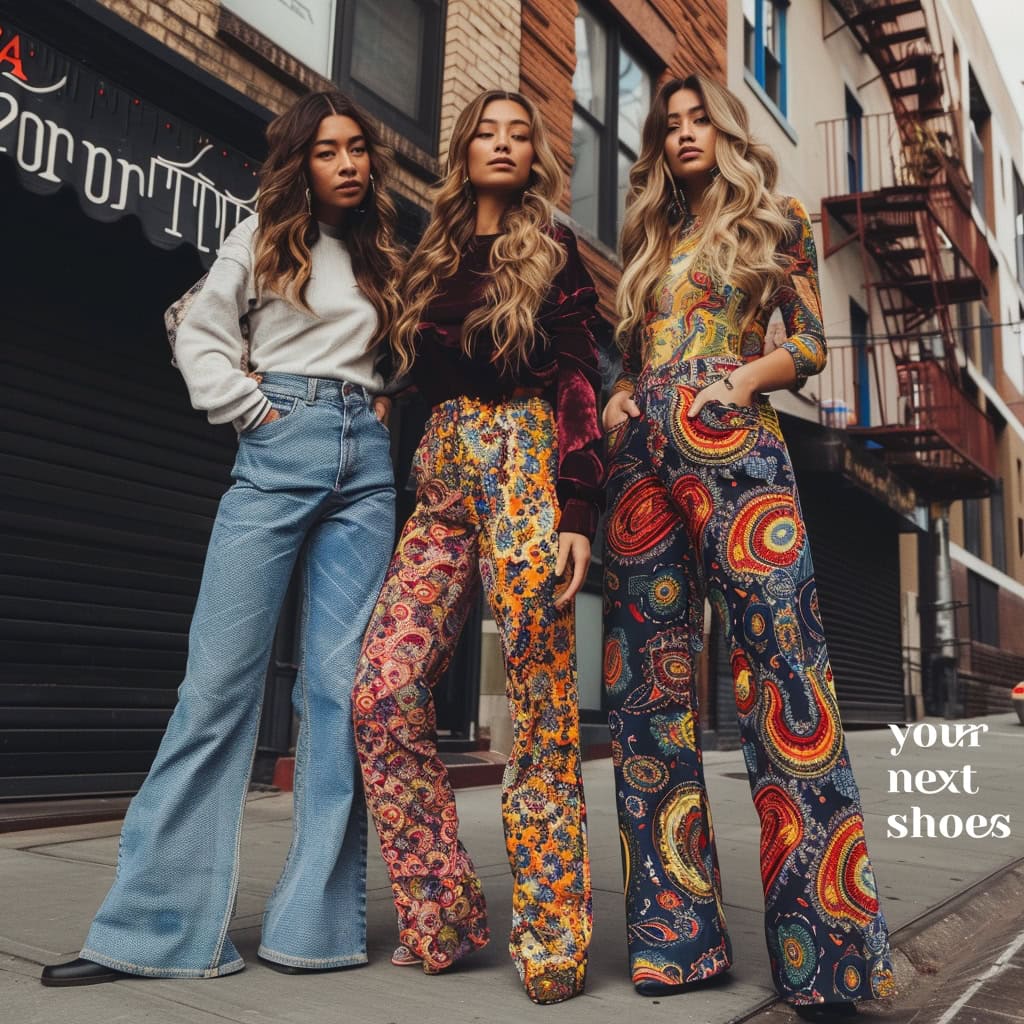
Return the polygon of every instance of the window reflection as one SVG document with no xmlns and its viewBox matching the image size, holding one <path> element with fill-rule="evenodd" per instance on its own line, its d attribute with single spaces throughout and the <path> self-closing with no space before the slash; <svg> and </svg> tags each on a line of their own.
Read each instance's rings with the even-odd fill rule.
<svg viewBox="0 0 1024 1024">
<path fill-rule="evenodd" d="M 629 187 L 627 173 L 639 154 L 643 121 L 649 109 L 652 89 L 652 76 L 639 56 L 622 42 L 617 24 L 601 18 L 585 4 L 580 4 L 575 24 L 576 64 L 573 81 L 575 94 L 573 132 L 572 217 L 583 227 L 612 247 L 616 244 Z"/>
<path fill-rule="evenodd" d="M 418 86 L 421 78 L 421 63 L 424 46 L 425 17 L 420 7 L 414 0 L 358 0 L 354 17 L 351 75 L 386 102 L 408 116 L 415 117 L 419 114 Z"/>
</svg>

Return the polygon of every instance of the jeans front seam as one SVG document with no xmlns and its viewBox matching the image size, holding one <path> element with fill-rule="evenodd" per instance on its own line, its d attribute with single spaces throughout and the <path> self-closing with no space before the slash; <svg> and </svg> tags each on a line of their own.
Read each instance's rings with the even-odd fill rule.
<svg viewBox="0 0 1024 1024">
<path fill-rule="evenodd" d="M 302 741 L 304 736 L 308 737 L 309 724 L 309 698 L 306 688 L 306 639 L 308 628 L 310 600 L 310 588 L 308 559 L 303 557 L 303 602 L 299 636 L 302 649 L 298 670 L 298 678 L 302 693 L 303 710 L 299 718 L 300 735 L 297 742 L 296 753 L 300 751 L 306 752 L 306 746 Z M 296 756 L 295 763 L 295 775 L 293 781 L 293 822 L 292 841 L 279 879 L 268 901 L 271 904 L 283 887 L 295 855 L 303 817 L 302 810 L 304 787 L 304 760 Z"/>
<path fill-rule="evenodd" d="M 336 492 L 340 489 L 342 480 L 348 475 L 349 464 L 351 460 L 349 452 L 351 432 L 348 406 L 348 402 L 343 402 L 340 407 L 342 422 L 339 434 L 339 444 L 338 467 L 334 488 Z"/>
<path fill-rule="evenodd" d="M 231 882 L 227 896 L 227 906 L 213 960 L 211 969 L 215 969 L 221 955 L 235 907 L 235 899 L 240 871 L 240 847 L 245 803 L 248 792 L 248 783 L 251 777 L 257 747 L 259 727 L 262 713 L 263 695 L 262 690 L 253 718 L 253 725 L 251 731 L 251 752 L 238 812 L 234 850 L 234 862 Z"/>
</svg>

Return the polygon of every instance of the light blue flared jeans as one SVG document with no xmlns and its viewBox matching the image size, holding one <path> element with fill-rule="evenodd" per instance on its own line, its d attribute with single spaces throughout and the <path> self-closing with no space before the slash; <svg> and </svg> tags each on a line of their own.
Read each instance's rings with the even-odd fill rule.
<svg viewBox="0 0 1024 1024">
<path fill-rule="evenodd" d="M 213 977 L 241 970 L 245 964 L 227 934 L 237 892 L 242 813 L 255 751 L 267 665 L 280 609 L 297 559 L 303 588 L 302 654 L 293 700 L 300 722 L 296 754 L 293 840 L 283 872 L 265 910 L 260 956 L 294 966 L 328 968 L 365 962 L 366 816 L 353 740 L 351 693 L 365 627 L 377 597 L 393 544 L 394 491 L 388 431 L 373 414 L 368 395 L 358 385 L 268 372 L 260 386 L 281 417 L 242 434 L 231 486 L 217 511 L 190 633 L 187 666 L 177 705 L 147 779 L 130 806 L 121 834 L 115 882 L 92 924 L 81 956 L 125 972 L 156 977 Z"/>
</svg>

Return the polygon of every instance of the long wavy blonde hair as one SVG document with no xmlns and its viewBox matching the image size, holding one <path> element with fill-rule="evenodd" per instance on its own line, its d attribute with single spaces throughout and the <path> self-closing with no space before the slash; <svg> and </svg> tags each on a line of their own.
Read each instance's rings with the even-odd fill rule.
<svg viewBox="0 0 1024 1024">
<path fill-rule="evenodd" d="M 453 129 L 445 174 L 436 187 L 430 220 L 408 263 L 398 289 L 405 301 L 391 337 L 397 374 L 405 373 L 414 362 L 417 329 L 431 300 L 438 294 L 442 281 L 457 272 L 463 252 L 475 235 L 476 213 L 472 192 L 468 184 L 468 150 L 488 103 L 497 100 L 512 100 L 527 111 L 534 156 L 529 182 L 518 202 L 509 206 L 502 218 L 500 234 L 490 251 L 490 271 L 481 304 L 465 319 L 461 337 L 463 351 L 469 355 L 480 332 L 488 332 L 495 344 L 494 360 L 516 365 L 529 357 L 535 338 L 534 318 L 555 276 L 565 263 L 565 252 L 554 236 L 554 207 L 564 188 L 564 175 L 546 139 L 543 123 L 534 105 L 520 93 L 494 90 L 479 94 L 460 114 Z"/>
<path fill-rule="evenodd" d="M 740 100 L 725 88 L 702 74 L 668 80 L 658 91 L 644 124 L 640 156 L 630 171 L 630 187 L 620 246 L 624 269 L 616 294 L 616 341 L 625 350 L 641 330 L 680 233 L 680 218 L 669 213 L 677 209 L 675 188 L 683 186 L 673 181 L 664 153 L 670 98 L 681 89 L 691 89 L 701 97 L 705 111 L 716 130 L 715 159 L 718 171 L 703 197 L 696 245 L 690 260 L 708 272 L 719 287 L 725 281 L 742 290 L 746 298 L 741 312 L 747 323 L 783 283 L 790 262 L 780 250 L 780 245 L 794 236 L 797 226 L 787 216 L 785 199 L 773 193 L 779 170 L 772 150 L 751 138 L 746 110 Z"/>
<path fill-rule="evenodd" d="M 371 347 L 388 336 L 399 310 L 398 280 L 402 270 L 402 253 L 394 238 L 398 214 L 386 188 L 391 169 L 391 152 L 384 146 L 372 120 L 347 97 L 337 91 L 327 90 L 308 94 L 269 124 L 266 131 L 269 153 L 261 169 L 257 209 L 260 224 L 255 243 L 254 274 L 257 293 L 270 289 L 303 310 L 309 310 L 305 295 L 312 269 L 311 247 L 319 234 L 319 226 L 310 213 L 305 191 L 309 185 L 306 169 L 307 158 L 322 120 L 331 115 L 344 115 L 357 122 L 365 138 L 374 179 L 360 210 L 351 211 L 342 225 L 342 238 L 349 251 L 356 283 L 376 310 L 378 323 Z"/>
</svg>

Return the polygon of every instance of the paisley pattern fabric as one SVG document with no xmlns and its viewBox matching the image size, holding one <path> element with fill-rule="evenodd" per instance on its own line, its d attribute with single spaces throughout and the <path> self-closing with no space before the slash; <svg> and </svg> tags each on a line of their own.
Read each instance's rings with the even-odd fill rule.
<svg viewBox="0 0 1024 1024">
<path fill-rule="evenodd" d="M 787 210 L 792 227 L 792 239 L 781 252 L 789 267 L 785 284 L 757 313 L 750 324 L 743 326 L 742 309 L 747 297 L 742 290 L 728 284 L 718 288 L 702 267 L 695 266 L 691 257 L 700 236 L 696 230 L 683 236 L 673 251 L 667 271 L 658 288 L 655 308 L 650 311 L 643 331 L 623 357 L 623 372 L 614 389 L 632 391 L 643 366 L 665 370 L 673 364 L 696 358 L 727 357 L 746 362 L 763 354 L 768 323 L 778 308 L 787 337 L 783 345 L 793 356 L 799 384 L 822 370 L 827 359 L 818 281 L 816 248 L 810 219 L 804 206 L 795 198 L 789 198 Z M 741 443 L 736 440 L 703 438 L 701 443 L 713 453 L 717 446 Z"/>
<path fill-rule="evenodd" d="M 582 991 L 591 929 L 591 894 L 580 756 L 573 609 L 553 607 L 558 536 L 556 423 L 550 405 L 539 397 L 491 404 L 463 397 L 442 402 L 433 412 L 412 466 L 418 485 L 417 507 L 404 529 L 366 634 L 354 698 L 355 733 L 368 803 L 379 834 L 398 912 L 401 942 L 423 961 L 426 972 L 437 972 L 488 941 L 484 895 L 469 856 L 458 840 L 458 817 L 446 770 L 437 754 L 431 689 L 447 664 L 475 592 L 479 568 L 502 643 L 515 738 L 503 781 L 502 809 L 508 857 L 514 880 L 510 951 L 532 999 L 552 1003 Z"/>
<path fill-rule="evenodd" d="M 692 421 L 686 414 L 695 393 L 739 364 L 735 356 L 678 361 L 643 371 L 635 393 L 643 415 L 614 430 L 610 445 L 605 563 L 605 624 L 604 681 L 607 692 L 624 860 L 630 961 L 634 983 L 683 984 L 726 970 L 732 959 L 703 772 L 693 667 L 703 644 L 705 595 L 720 617 L 729 646 L 744 757 L 761 826 L 760 858 L 766 910 L 765 927 L 775 986 L 793 1003 L 838 1002 L 888 995 L 894 987 L 886 929 L 867 852 L 859 799 L 843 735 L 817 602 L 811 557 L 790 461 L 775 413 L 766 401 L 746 409 L 708 403 Z"/>
</svg>

